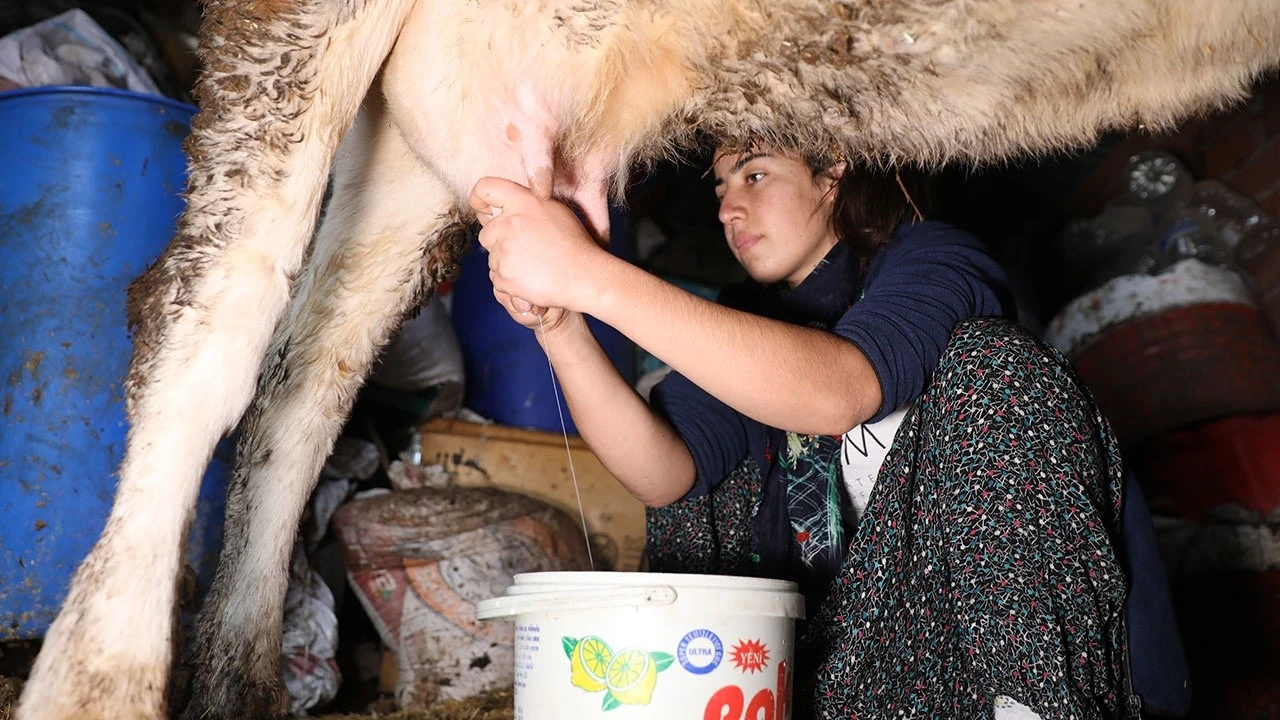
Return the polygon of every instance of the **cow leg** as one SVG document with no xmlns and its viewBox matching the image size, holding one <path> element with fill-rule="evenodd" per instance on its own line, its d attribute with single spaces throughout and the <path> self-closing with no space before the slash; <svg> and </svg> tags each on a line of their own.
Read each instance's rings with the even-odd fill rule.
<svg viewBox="0 0 1280 720">
<path fill-rule="evenodd" d="M 407 310 L 416 307 L 441 277 L 454 271 L 468 230 L 453 213 L 457 201 L 410 151 L 371 94 L 370 103 L 339 152 L 333 199 L 316 241 L 314 252 L 297 284 L 294 300 L 273 339 L 254 402 L 244 420 L 236 472 L 228 496 L 226 532 L 218 574 L 198 618 L 192 657 L 192 696 L 184 717 L 195 719 L 276 717 L 288 709 L 280 671 L 282 613 L 292 544 L 304 506 L 378 349 L 389 339 Z"/>
<path fill-rule="evenodd" d="M 296 2 L 209 2 L 200 45 L 206 69 L 196 90 L 201 105 L 187 145 L 190 162 L 188 202 L 173 241 L 157 263 L 130 288 L 130 317 L 137 330 L 125 395 L 130 427 L 114 505 L 101 538 L 75 574 L 67 599 L 49 631 L 17 710 L 19 720 L 107 719 L 156 720 L 165 715 L 165 691 L 172 653 L 176 588 L 183 544 L 204 469 L 219 437 L 234 425 L 247 405 L 272 330 L 288 302 L 291 280 L 305 255 L 333 153 L 394 40 L 412 0 L 381 0 L 371 3 L 300 0 Z"/>
</svg>

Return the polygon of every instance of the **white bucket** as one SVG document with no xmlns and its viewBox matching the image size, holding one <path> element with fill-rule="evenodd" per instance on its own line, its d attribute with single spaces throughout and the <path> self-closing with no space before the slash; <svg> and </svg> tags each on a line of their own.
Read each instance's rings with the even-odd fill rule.
<svg viewBox="0 0 1280 720">
<path fill-rule="evenodd" d="M 719 720 L 786 720 L 790 719 L 795 620 L 804 618 L 804 601 L 793 582 L 726 576 L 609 572 L 547 572 L 517 574 L 506 595 L 477 603 L 477 620 L 515 618 L 515 720 L 572 720 L 598 718 L 684 720 L 688 718 L 715 718 Z"/>
</svg>

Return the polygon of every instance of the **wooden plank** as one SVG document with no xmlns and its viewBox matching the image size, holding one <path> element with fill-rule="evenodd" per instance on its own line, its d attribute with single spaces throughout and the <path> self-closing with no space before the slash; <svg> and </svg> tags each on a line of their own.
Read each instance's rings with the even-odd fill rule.
<svg viewBox="0 0 1280 720">
<path fill-rule="evenodd" d="M 382 649 L 378 688 L 380 693 L 394 695 L 398 681 L 398 659 L 396 651 L 386 647 Z"/>
<path fill-rule="evenodd" d="M 634 571 L 640 568 L 645 542 L 645 516 L 643 504 L 630 495 L 603 466 L 579 437 L 570 436 L 568 455 L 563 434 L 441 419 L 435 419 L 422 426 L 424 464 L 440 463 L 460 487 L 494 487 L 531 496 L 561 509 L 577 521 L 580 514 L 569 469 L 569 457 L 571 453 L 598 569 Z"/>
<path fill-rule="evenodd" d="M 503 440 L 536 445 L 555 445 L 563 450 L 566 437 L 562 434 L 491 424 L 486 424 L 441 418 L 430 420 L 423 428 L 423 432 L 430 432 L 491 440 Z M 587 450 L 588 446 L 577 434 L 567 436 L 570 448 Z"/>
</svg>

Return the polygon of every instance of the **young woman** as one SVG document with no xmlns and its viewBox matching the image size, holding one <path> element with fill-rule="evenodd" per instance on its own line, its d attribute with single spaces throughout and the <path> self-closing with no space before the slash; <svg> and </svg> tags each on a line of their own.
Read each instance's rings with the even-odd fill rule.
<svg viewBox="0 0 1280 720">
<path fill-rule="evenodd" d="M 717 304 L 694 297 L 601 250 L 563 204 L 538 199 L 520 185 L 484 179 L 472 190 L 497 298 L 518 322 L 534 330 L 554 365 L 579 432 L 608 469 L 649 508 L 649 556 L 652 570 L 767 576 L 796 580 L 807 598 L 809 620 L 798 633 L 796 718 L 981 718 L 998 717 L 1088 718 L 1133 717 L 1136 706 L 1128 684 L 1125 628 L 1126 573 L 1117 552 L 1124 476 L 1116 443 L 1104 419 L 1063 359 L 1007 320 L 1003 273 L 975 238 L 953 227 L 920 219 L 897 176 L 768 147 L 718 154 L 713 167 L 726 242 L 751 279 L 724 290 Z M 617 373 L 586 327 L 584 314 L 610 324 L 674 368 L 646 403 Z"/>
</svg>

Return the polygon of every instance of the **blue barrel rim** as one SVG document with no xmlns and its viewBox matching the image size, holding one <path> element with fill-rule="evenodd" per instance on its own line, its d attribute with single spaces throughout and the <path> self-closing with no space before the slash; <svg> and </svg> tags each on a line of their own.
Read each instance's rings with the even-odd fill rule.
<svg viewBox="0 0 1280 720">
<path fill-rule="evenodd" d="M 76 85 L 48 85 L 16 89 L 0 92 L 0 102 L 17 98 L 41 95 L 63 95 L 106 96 L 140 101 L 164 106 L 184 113 L 193 114 L 198 112 L 198 107 L 163 96 L 119 88 Z"/>
</svg>

